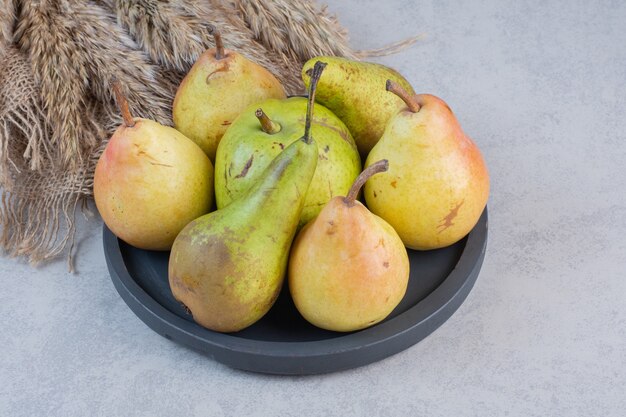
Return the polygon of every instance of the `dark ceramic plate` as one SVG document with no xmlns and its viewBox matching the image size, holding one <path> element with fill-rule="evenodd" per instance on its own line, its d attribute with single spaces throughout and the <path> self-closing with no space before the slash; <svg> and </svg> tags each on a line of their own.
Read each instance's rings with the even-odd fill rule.
<svg viewBox="0 0 626 417">
<path fill-rule="evenodd" d="M 238 333 L 222 334 L 208 330 L 196 324 L 192 318 L 172 296 L 167 279 L 168 252 L 154 252 L 137 249 L 116 238 L 108 228 L 104 227 L 104 249 L 107 263 L 115 288 L 134 313 L 154 331 L 168 339 L 205 353 L 212 358 L 234 368 L 263 373 L 297 375 L 323 373 L 353 368 L 374 362 L 404 350 L 426 337 L 448 319 L 465 300 L 476 280 L 485 254 L 488 226 L 488 218 L 486 208 L 478 223 L 468 236 L 454 245 L 447 248 L 423 252 L 409 251 L 411 271 L 407 293 L 399 305 L 386 320 L 370 328 L 350 333 L 337 333 L 316 328 L 305 321 L 297 311 L 286 287 L 268 314 L 252 326 Z"/>
</svg>

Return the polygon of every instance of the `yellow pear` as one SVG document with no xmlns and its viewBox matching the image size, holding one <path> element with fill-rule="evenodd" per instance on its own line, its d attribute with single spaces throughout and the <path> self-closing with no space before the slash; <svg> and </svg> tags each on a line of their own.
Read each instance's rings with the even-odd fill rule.
<svg viewBox="0 0 626 417">
<path fill-rule="evenodd" d="M 404 77 L 392 68 L 379 64 L 352 60 L 340 57 L 324 56 L 313 58 L 305 63 L 302 70 L 302 79 L 307 86 L 310 78 L 308 73 L 315 62 L 320 59 L 329 64 L 319 84 L 318 101 L 332 111 L 343 121 L 350 131 L 364 160 L 368 153 L 381 137 L 387 123 L 392 116 L 404 106 L 402 100 L 392 95 L 386 94 L 379 86 L 388 79 L 392 79 L 411 92 L 413 88 Z"/>
<path fill-rule="evenodd" d="M 365 166 L 382 158 L 390 160 L 390 171 L 372 178 L 366 185 L 364 195 L 369 209 L 390 223 L 398 233 L 407 247 L 420 250 L 440 248 L 453 244 L 467 235 L 477 222 L 486 205 L 489 193 L 489 176 L 485 162 L 478 147 L 462 130 L 455 116 L 445 102 L 437 97 L 425 94 L 417 95 L 410 94 L 394 82 L 387 81 L 387 89 L 402 98 L 406 104 L 389 122 L 381 139 L 369 154 Z"/>
<path fill-rule="evenodd" d="M 114 234 L 126 242 L 138 248 L 152 250 L 169 250 L 179 232 L 191 221 L 209 211 L 213 202 L 213 167 L 209 159 L 196 144 L 176 130 L 151 120 L 132 117 L 118 83 L 114 87 L 125 121 L 114 133 L 97 163 L 94 175 L 94 200 L 104 222 Z"/>
<path fill-rule="evenodd" d="M 335 197 L 325 206 L 317 217 L 306 225 L 298 235 L 292 247 L 289 264 L 289 287 L 292 298 L 298 310 L 307 321 L 321 328 L 337 331 L 351 331 L 366 328 L 385 319 L 401 301 L 406 291 L 409 277 L 409 261 L 406 249 L 394 229 L 384 220 L 368 211 L 356 198 L 362 185 L 372 175 L 387 169 L 388 162 L 384 160 L 370 166 L 356 180 L 346 197 Z"/>
<path fill-rule="evenodd" d="M 212 161 L 215 161 L 215 156 L 218 145 L 226 130 L 237 116 L 250 105 L 268 98 L 285 98 L 285 93 L 281 84 L 269 71 L 232 50 L 224 49 L 220 34 L 216 31 L 214 35 L 217 47 L 206 51 L 199 57 L 183 80 L 177 91 L 173 105 L 173 120 L 176 128 L 199 145 Z"/>
</svg>

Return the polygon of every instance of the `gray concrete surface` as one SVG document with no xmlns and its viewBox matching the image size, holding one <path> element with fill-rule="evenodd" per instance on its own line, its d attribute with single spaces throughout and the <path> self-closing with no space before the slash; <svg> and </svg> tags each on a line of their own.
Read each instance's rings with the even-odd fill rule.
<svg viewBox="0 0 626 417">
<path fill-rule="evenodd" d="M 2 282 L 0 293 L 0 416 L 419 416 L 626 416 L 626 23 L 625 1 L 357 1 L 330 1 L 330 7 L 350 30 L 354 47 L 371 49 L 416 33 L 425 33 L 425 39 L 401 54 L 376 60 L 399 69 L 419 91 L 437 94 L 449 102 L 468 134 L 479 144 L 489 165 L 493 184 L 490 202 L 490 240 L 483 270 L 469 298 L 453 317 L 428 338 L 404 352 L 370 366 L 334 374 L 309 377 L 271 377 L 235 371 L 158 336 L 137 319 L 118 296 L 108 276 L 102 252 L 99 220 L 84 227 L 77 267 L 81 275 L 69 276 L 63 261 L 34 270 L 18 260 L 0 259 Z"/>
</svg>

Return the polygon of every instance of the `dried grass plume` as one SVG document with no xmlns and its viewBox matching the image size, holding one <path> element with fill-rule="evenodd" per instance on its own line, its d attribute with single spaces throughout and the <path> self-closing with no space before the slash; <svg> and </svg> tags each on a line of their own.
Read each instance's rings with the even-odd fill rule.
<svg viewBox="0 0 626 417">
<path fill-rule="evenodd" d="M 76 210 L 91 198 L 95 164 L 108 139 L 121 120 L 112 96 L 111 85 L 114 79 L 120 80 L 134 114 L 171 125 L 171 107 L 176 88 L 184 75 L 202 52 L 213 45 L 211 33 L 214 27 L 220 28 L 226 46 L 261 64 L 277 76 L 291 95 L 303 92 L 300 71 L 303 62 L 317 55 L 334 55 L 356 58 L 363 55 L 350 49 L 345 31 L 333 16 L 313 2 L 302 0 L 220 0 L 0 0 L 0 247 L 6 254 L 26 257 L 35 264 L 65 254 L 72 256 Z"/>
</svg>

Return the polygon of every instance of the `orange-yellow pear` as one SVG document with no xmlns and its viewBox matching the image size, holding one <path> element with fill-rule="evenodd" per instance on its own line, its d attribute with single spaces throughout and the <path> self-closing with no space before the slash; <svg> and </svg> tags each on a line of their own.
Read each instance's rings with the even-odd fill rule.
<svg viewBox="0 0 626 417">
<path fill-rule="evenodd" d="M 476 224 L 487 203 L 490 184 L 486 164 L 477 146 L 462 130 L 455 116 L 444 101 L 432 95 L 412 95 L 393 82 L 387 82 L 387 89 L 403 98 L 407 106 L 390 120 L 381 139 L 368 155 L 366 166 L 382 158 L 388 159 L 390 164 L 389 171 L 375 177 L 365 185 L 365 199 L 370 210 L 390 223 L 398 233 L 407 247 L 420 250 L 436 249 L 453 244 L 467 235 Z"/>
<path fill-rule="evenodd" d="M 347 197 L 335 197 L 325 206 L 317 217 L 306 225 L 298 235 L 292 247 L 289 264 L 289 287 L 292 298 L 298 310 L 306 320 L 318 327 L 335 331 L 352 331 L 366 328 L 385 319 L 404 297 L 409 280 L 409 261 L 406 249 L 394 229 L 384 220 L 368 211 L 356 198 L 361 187 L 368 177 L 387 168 L 387 161 L 380 161 L 363 172 L 356 180 Z"/>
<path fill-rule="evenodd" d="M 208 212 L 213 204 L 213 167 L 209 159 L 196 144 L 176 130 L 150 120 L 132 117 L 118 84 L 115 88 L 125 121 L 112 136 L 97 164 L 94 175 L 94 200 L 104 222 L 114 234 L 126 242 L 138 248 L 152 250 L 169 250 L 179 232 L 192 220 Z"/>
<path fill-rule="evenodd" d="M 173 105 L 173 120 L 176 128 L 199 145 L 212 161 L 215 161 L 216 150 L 222 137 L 235 118 L 248 106 L 260 101 L 271 98 L 286 98 L 282 85 L 268 70 L 231 50 L 223 48 L 219 33 L 215 32 L 216 48 L 210 49 L 203 53 L 194 64 L 179 86 Z"/>
</svg>

